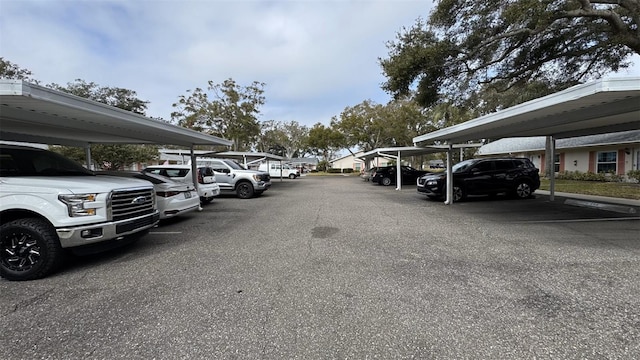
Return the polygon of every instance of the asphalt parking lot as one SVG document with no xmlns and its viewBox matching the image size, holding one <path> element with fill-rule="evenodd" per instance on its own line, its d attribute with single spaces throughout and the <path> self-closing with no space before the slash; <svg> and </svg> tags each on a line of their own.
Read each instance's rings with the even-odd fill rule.
<svg viewBox="0 0 640 360">
<path fill-rule="evenodd" d="M 355 177 L 309 177 L 274 182 L 274 186 L 261 197 L 244 201 L 228 195 L 216 199 L 201 211 L 164 223 L 133 246 L 98 255 L 70 259 L 61 270 L 48 278 L 27 282 L 10 282 L 0 279 L 0 357 L 8 359 L 348 359 L 462 359 L 625 359 L 640 358 L 640 211 L 625 213 L 566 204 L 560 196 L 553 203 L 543 194 L 527 200 L 477 198 L 449 206 L 425 198 L 408 185 L 401 191 L 365 183 Z"/>
</svg>

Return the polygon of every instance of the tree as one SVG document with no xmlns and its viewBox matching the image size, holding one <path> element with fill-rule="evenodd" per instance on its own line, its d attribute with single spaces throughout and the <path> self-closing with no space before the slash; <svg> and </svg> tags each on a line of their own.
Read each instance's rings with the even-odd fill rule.
<svg viewBox="0 0 640 360">
<path fill-rule="evenodd" d="M 364 151 L 368 151 L 376 148 L 390 145 L 390 128 L 383 105 L 377 104 L 370 100 L 366 100 L 361 103 L 352 107 L 345 108 L 338 118 L 334 117 L 331 121 L 331 127 L 344 135 L 345 147 L 350 148 L 356 146 Z"/>
<path fill-rule="evenodd" d="M 499 94 L 511 88 L 520 88 L 532 81 L 539 81 L 557 88 L 565 88 L 629 66 L 629 56 L 640 53 L 640 0 L 489 0 L 481 2 L 466 0 L 442 0 L 430 15 L 428 24 L 418 18 L 414 26 L 399 33 L 395 41 L 388 43 L 389 57 L 379 61 L 388 79 L 382 87 L 395 96 L 407 95 L 415 87 L 417 100 L 424 106 L 432 105 L 444 97 L 451 101 L 467 100 L 474 92 L 491 89 Z"/>
<path fill-rule="evenodd" d="M 114 144 L 113 144 L 93 144 L 91 148 L 91 156 L 93 161 L 99 169 L 108 170 L 122 170 L 126 167 L 138 162 L 145 162 L 157 159 L 159 155 L 157 147 L 153 145 Z M 86 159 L 84 149 L 76 147 L 58 146 L 54 146 L 50 149 L 59 153 L 80 163 L 85 163 Z"/>
<path fill-rule="evenodd" d="M 65 87 L 54 83 L 47 85 L 47 86 L 56 90 L 61 91 L 85 98 L 115 107 L 142 115 L 146 113 L 148 101 L 139 100 L 135 91 L 127 89 L 115 87 L 101 87 L 97 84 L 93 82 L 88 83 L 81 79 L 77 79 L 73 82 L 69 82 Z"/>
<path fill-rule="evenodd" d="M 209 94 L 200 88 L 197 88 L 188 95 L 181 95 L 177 103 L 172 104 L 178 110 L 171 114 L 172 120 L 181 126 L 232 140 L 234 144 L 232 150 L 249 150 L 254 146 L 260 133 L 260 125 L 257 118 L 260 113 L 260 106 L 265 103 L 263 86 L 266 84 L 254 81 L 250 86 L 240 86 L 232 79 L 227 79 L 221 84 L 215 84 L 209 80 L 207 90 L 211 93 L 213 100 L 209 99 Z"/>
<path fill-rule="evenodd" d="M 38 84 L 39 82 L 31 77 L 32 73 L 30 70 L 21 68 L 16 64 L 10 62 L 2 57 L 0 57 L 0 79 L 5 79 L 22 80 Z"/>
<path fill-rule="evenodd" d="M 258 151 L 273 153 L 287 158 L 291 158 L 304 155 L 309 131 L 307 127 L 300 125 L 297 121 L 285 122 L 281 122 L 272 120 L 261 123 L 261 130 L 257 144 Z"/>
<path fill-rule="evenodd" d="M 338 131 L 330 127 L 326 127 L 320 123 L 316 123 L 309 131 L 309 136 L 307 145 L 311 153 L 322 156 L 323 160 L 328 160 L 340 149 L 344 148 L 345 140 L 343 135 Z"/>
</svg>

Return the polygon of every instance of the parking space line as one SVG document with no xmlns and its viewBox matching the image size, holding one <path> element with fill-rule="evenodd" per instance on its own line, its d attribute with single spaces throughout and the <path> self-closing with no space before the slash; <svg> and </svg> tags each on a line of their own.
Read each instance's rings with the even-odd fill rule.
<svg viewBox="0 0 640 360">
<path fill-rule="evenodd" d="M 570 219 L 548 220 L 544 220 L 522 221 L 516 221 L 516 223 L 564 223 L 585 222 L 589 222 L 612 221 L 621 221 L 636 220 L 640 220 L 640 217 L 623 217 L 621 218 L 604 218 L 582 219 Z"/>
<path fill-rule="evenodd" d="M 167 232 L 151 232 L 148 234 L 182 234 L 182 232 L 180 231 L 173 232 L 169 231 Z"/>
</svg>

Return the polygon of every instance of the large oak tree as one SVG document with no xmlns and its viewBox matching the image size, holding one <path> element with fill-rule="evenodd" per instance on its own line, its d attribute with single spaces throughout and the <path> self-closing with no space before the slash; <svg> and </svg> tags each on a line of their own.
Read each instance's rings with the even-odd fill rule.
<svg viewBox="0 0 640 360">
<path fill-rule="evenodd" d="M 548 86 L 536 88 L 529 87 L 527 93 L 532 98 L 580 83 L 629 66 L 630 55 L 640 54 L 640 0 L 442 0 L 430 15 L 428 22 L 418 18 L 413 27 L 402 30 L 394 41 L 388 43 L 389 57 L 379 60 L 387 79 L 382 88 L 395 96 L 408 95 L 415 90 L 415 98 L 425 107 L 444 99 L 458 103 L 468 100 L 471 95 L 486 91 L 497 93 L 528 86 L 532 81 Z M 530 100 L 520 95 L 520 101 Z"/>
</svg>

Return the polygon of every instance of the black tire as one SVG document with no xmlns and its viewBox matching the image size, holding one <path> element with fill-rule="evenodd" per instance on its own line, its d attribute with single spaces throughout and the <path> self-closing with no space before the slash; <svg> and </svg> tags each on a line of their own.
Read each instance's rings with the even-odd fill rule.
<svg viewBox="0 0 640 360">
<path fill-rule="evenodd" d="M 38 279 L 44 277 L 54 271 L 63 261 L 64 253 L 54 228 L 47 221 L 37 218 L 25 218 L 11 221 L 0 226 L 0 276 L 12 281 L 21 281 Z"/>
<path fill-rule="evenodd" d="M 290 174 L 289 177 L 291 179 L 295 179 L 296 177 L 296 175 L 294 174 Z"/>
<path fill-rule="evenodd" d="M 200 201 L 201 205 L 205 205 L 210 203 L 213 199 L 213 197 L 205 198 L 207 197 L 200 197 Z"/>
<path fill-rule="evenodd" d="M 391 178 L 387 177 L 383 177 L 381 181 L 381 184 L 384 186 L 390 186 L 392 182 Z"/>
<path fill-rule="evenodd" d="M 455 202 L 462 201 L 466 199 L 467 195 L 463 188 L 459 186 L 455 185 L 454 184 L 453 191 L 453 202 Z M 447 192 L 446 188 L 443 188 L 443 197 L 445 200 L 447 196 Z"/>
<path fill-rule="evenodd" d="M 513 196 L 519 199 L 525 199 L 530 198 L 533 192 L 533 191 L 529 182 L 527 181 L 521 180 L 523 181 L 518 181 L 516 186 L 514 190 L 513 191 Z"/>
<path fill-rule="evenodd" d="M 454 202 L 463 201 L 465 198 L 466 200 L 466 194 L 463 188 L 459 186 L 454 185 L 453 190 L 453 200 Z"/>
<path fill-rule="evenodd" d="M 238 183 L 236 187 L 236 192 L 238 197 L 242 199 L 248 199 L 254 196 L 254 189 L 252 184 L 251 183 L 246 181 L 241 181 L 243 182 Z"/>
</svg>

